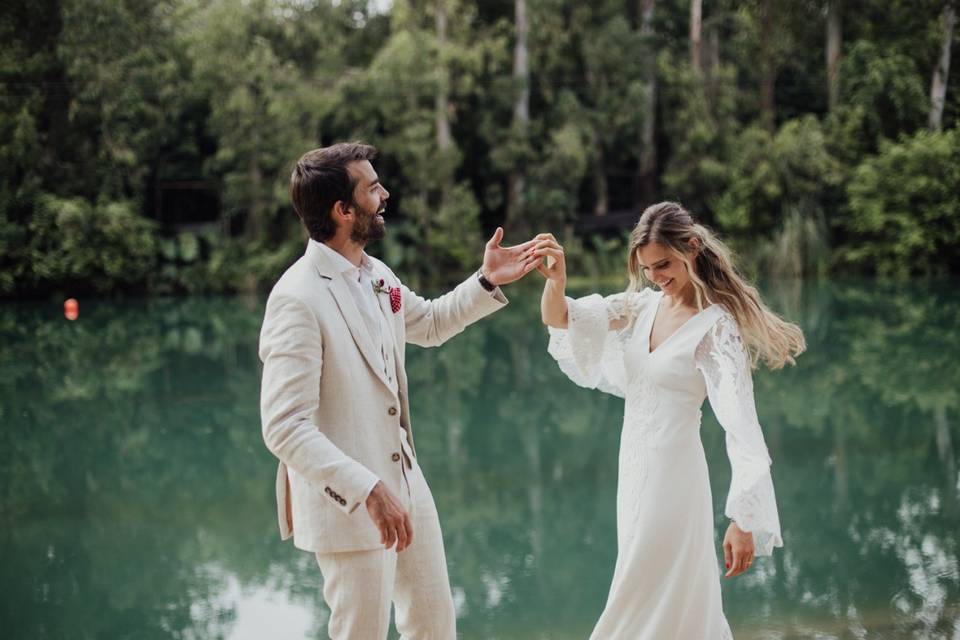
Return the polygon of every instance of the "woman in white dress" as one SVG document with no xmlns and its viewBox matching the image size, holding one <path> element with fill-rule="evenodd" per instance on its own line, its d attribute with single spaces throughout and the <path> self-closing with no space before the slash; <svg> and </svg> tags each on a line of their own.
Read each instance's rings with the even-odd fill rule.
<svg viewBox="0 0 960 640">
<path fill-rule="evenodd" d="M 574 300 L 565 297 L 566 272 L 563 250 L 551 234 L 539 235 L 535 254 L 547 260 L 538 269 L 547 278 L 542 299 L 542 319 L 550 328 L 549 351 L 573 382 L 625 398 L 625 412 L 620 445 L 617 502 L 618 555 L 607 603 L 590 639 L 595 640 L 721 640 L 733 638 L 722 609 L 718 564 L 714 544 L 712 500 L 706 461 L 699 435 L 700 409 L 706 396 L 724 430 L 733 475 L 724 513 L 732 520 L 722 542 L 728 578 L 748 570 L 755 555 L 770 555 L 782 542 L 767 450 L 754 406 L 751 368 L 759 361 L 776 370 L 806 348 L 800 328 L 779 318 L 764 305 L 756 290 L 739 276 L 724 245 L 678 204 L 665 202 L 647 208 L 633 232 L 628 259 L 630 286 L 626 292 L 603 298 L 596 294 Z M 644 287 L 645 281 L 655 284 L 659 291 Z"/>
</svg>

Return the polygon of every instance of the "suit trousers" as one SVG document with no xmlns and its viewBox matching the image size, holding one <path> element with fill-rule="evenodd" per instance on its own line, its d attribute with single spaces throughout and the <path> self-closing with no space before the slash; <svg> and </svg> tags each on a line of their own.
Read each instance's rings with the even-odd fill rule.
<svg viewBox="0 0 960 640">
<path fill-rule="evenodd" d="M 433 497 L 417 462 L 413 458 L 410 468 L 404 468 L 405 481 L 403 495 L 398 497 L 409 511 L 413 530 L 413 544 L 398 554 L 394 548 L 332 553 L 317 553 L 316 558 L 324 580 L 323 595 L 331 612 L 328 627 L 330 640 L 386 640 L 389 627 L 391 602 L 395 608 L 395 624 L 402 640 L 456 640 L 456 618 L 449 581 L 439 520 Z M 355 514 L 361 517 L 369 517 L 365 512 Z"/>
</svg>

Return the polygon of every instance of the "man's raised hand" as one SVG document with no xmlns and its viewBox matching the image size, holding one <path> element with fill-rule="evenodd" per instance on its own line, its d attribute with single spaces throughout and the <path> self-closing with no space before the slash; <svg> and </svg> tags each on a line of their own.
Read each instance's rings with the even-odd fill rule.
<svg viewBox="0 0 960 640">
<path fill-rule="evenodd" d="M 534 239 L 511 247 L 500 246 L 504 233 L 502 227 L 498 227 L 493 236 L 486 244 L 483 260 L 482 271 L 485 277 L 490 283 L 498 286 L 514 282 L 536 268 L 541 260 L 533 255 Z"/>
</svg>

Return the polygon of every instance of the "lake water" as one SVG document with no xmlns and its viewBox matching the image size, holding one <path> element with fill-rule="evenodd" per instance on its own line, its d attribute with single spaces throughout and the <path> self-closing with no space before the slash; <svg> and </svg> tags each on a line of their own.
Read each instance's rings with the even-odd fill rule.
<svg viewBox="0 0 960 640">
<path fill-rule="evenodd" d="M 275 461 L 262 444 L 258 411 L 259 369 L 256 347 L 263 300 L 189 298 L 164 300 L 82 301 L 79 321 L 67 322 L 58 304 L 6 304 L 0 310 L 0 636 L 12 639 L 325 638 L 328 614 L 320 595 L 321 578 L 312 557 L 278 540 L 273 499 Z M 960 481 L 957 464 L 960 416 L 960 295 L 952 283 L 887 286 L 871 282 L 802 285 L 791 283 L 764 288 L 771 305 L 805 327 L 810 349 L 793 369 L 755 374 L 758 410 L 770 450 L 786 546 L 759 561 L 748 574 L 723 583 L 725 609 L 737 639 L 959 639 L 960 635 Z M 408 365 L 418 452 L 439 507 L 462 639 L 584 639 L 602 609 L 615 561 L 615 489 L 621 401 L 570 384 L 546 353 L 546 333 L 539 322 L 539 289 L 510 287 L 511 305 L 436 350 L 409 347 Z M 721 429 L 706 408 L 701 431 L 711 469 L 719 547 L 729 472 Z"/>
</svg>

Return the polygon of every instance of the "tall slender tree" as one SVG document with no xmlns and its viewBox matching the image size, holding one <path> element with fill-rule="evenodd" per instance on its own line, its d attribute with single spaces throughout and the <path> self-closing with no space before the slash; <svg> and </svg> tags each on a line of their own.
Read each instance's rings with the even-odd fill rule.
<svg viewBox="0 0 960 640">
<path fill-rule="evenodd" d="M 931 130 L 941 130 L 943 112 L 947 89 L 951 55 L 951 50 L 956 19 L 956 9 L 952 0 L 948 0 L 944 5 L 941 17 L 941 54 L 934 69 L 932 77 L 930 94 L 931 106 L 928 121 L 928 125 Z"/>
<path fill-rule="evenodd" d="M 452 145 L 451 128 L 449 110 L 449 71 L 446 64 L 445 50 L 448 38 L 447 32 L 448 24 L 446 0 L 437 0 L 435 11 L 435 28 L 437 41 L 439 77 L 438 81 L 435 106 L 436 110 L 436 121 L 437 147 L 442 152 L 449 150 Z"/>
<path fill-rule="evenodd" d="M 702 0 L 691 0 L 690 7 L 689 44 L 690 53 L 691 67 L 697 75 L 702 75 L 701 48 L 702 16 Z"/>
<path fill-rule="evenodd" d="M 656 58 L 653 45 L 654 29 L 653 23 L 656 1 L 652 0 L 639 0 L 640 32 L 644 44 L 646 87 L 646 93 L 642 106 L 644 114 L 642 128 L 638 170 L 635 191 L 635 204 L 639 207 L 653 199 L 656 188 L 657 158 L 656 137 L 657 73 Z"/>
<path fill-rule="evenodd" d="M 513 75 L 517 88 L 517 95 L 514 104 L 512 134 L 526 141 L 529 131 L 530 120 L 529 105 L 530 96 L 529 79 L 530 75 L 528 45 L 529 29 L 526 0 L 515 0 L 515 37 Z M 523 168 L 515 165 L 509 176 L 507 222 L 516 223 L 523 206 L 523 193 L 525 186 L 525 178 Z"/>
<path fill-rule="evenodd" d="M 839 88 L 839 73 L 842 45 L 841 0 L 828 0 L 827 5 L 826 38 L 826 45 L 825 50 L 827 83 L 828 109 L 832 111 L 837 107 Z"/>
<path fill-rule="evenodd" d="M 775 127 L 775 87 L 777 68 L 773 44 L 774 16 L 774 0 L 761 0 L 760 9 L 760 41 L 762 74 L 760 92 L 760 108 L 761 120 L 766 129 L 772 132 Z"/>
<path fill-rule="evenodd" d="M 437 69 L 438 77 L 435 101 L 436 136 L 437 149 L 442 157 L 448 156 L 453 146 L 451 130 L 449 90 L 450 74 L 447 62 L 448 26 L 447 0 L 437 0 L 435 10 L 435 31 L 437 42 L 437 54 L 438 58 Z M 443 207 L 447 202 L 452 185 L 452 175 L 445 175 L 440 187 L 440 206 Z"/>
</svg>

